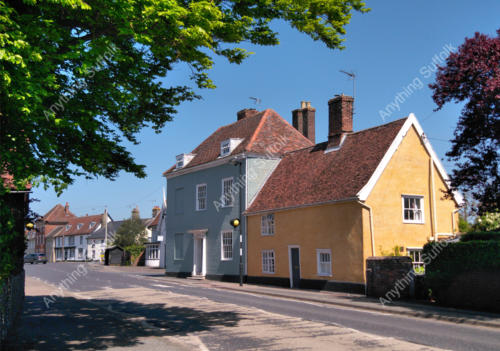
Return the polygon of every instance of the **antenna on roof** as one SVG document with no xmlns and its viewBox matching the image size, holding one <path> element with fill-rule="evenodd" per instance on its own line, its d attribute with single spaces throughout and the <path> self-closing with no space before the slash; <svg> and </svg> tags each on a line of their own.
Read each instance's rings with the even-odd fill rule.
<svg viewBox="0 0 500 351">
<path fill-rule="evenodd" d="M 254 97 L 249 97 L 249 99 L 254 100 L 255 105 L 259 105 L 260 104 L 262 100 L 260 98 Z"/>
<path fill-rule="evenodd" d="M 345 74 L 351 78 L 353 82 L 353 93 L 352 97 L 355 98 L 355 81 L 356 75 L 355 73 L 351 71 L 352 72 L 343 71 L 345 70 L 340 70 L 340 72 Z"/>
</svg>

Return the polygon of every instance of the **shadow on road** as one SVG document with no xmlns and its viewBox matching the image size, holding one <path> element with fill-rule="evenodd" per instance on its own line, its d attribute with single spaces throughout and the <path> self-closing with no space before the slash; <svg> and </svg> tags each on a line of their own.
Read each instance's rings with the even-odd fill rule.
<svg viewBox="0 0 500 351">
<path fill-rule="evenodd" d="M 160 304 L 123 303 L 118 300 L 99 300 L 92 303 L 71 297 L 59 297 L 48 309 L 44 302 L 44 296 L 26 296 L 24 312 L 15 331 L 9 340 L 6 350 L 104 350 L 111 347 L 138 346 L 142 344 L 141 338 L 145 337 L 169 335 L 169 336 L 184 335 L 189 332 L 204 331 L 220 326 L 235 326 L 241 318 L 235 312 L 205 312 L 195 309 L 175 307 L 166 307 Z M 129 319 L 138 316 L 144 316 L 149 324 L 165 330 L 148 329 L 143 327 L 137 322 L 133 322 Z M 123 312 L 132 315 L 128 317 L 114 312 Z"/>
</svg>

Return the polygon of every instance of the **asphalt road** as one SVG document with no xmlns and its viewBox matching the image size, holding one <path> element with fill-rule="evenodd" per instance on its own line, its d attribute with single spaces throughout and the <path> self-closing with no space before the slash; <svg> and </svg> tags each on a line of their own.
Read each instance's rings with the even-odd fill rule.
<svg viewBox="0 0 500 351">
<path fill-rule="evenodd" d="M 166 280 L 159 276 L 147 276 L 138 274 L 122 273 L 106 271 L 92 265 L 86 265 L 89 273 L 78 279 L 71 285 L 70 290 L 77 292 L 100 290 L 105 288 L 122 289 L 134 287 L 144 287 L 192 296 L 197 296 L 218 302 L 236 304 L 247 307 L 255 307 L 263 310 L 288 316 L 298 317 L 308 320 L 343 326 L 371 334 L 403 340 L 418 344 L 454 350 L 500 350 L 500 330 L 496 329 L 424 319 L 335 307 L 330 305 L 311 303 L 281 298 L 269 297 L 185 284 L 182 279 L 176 280 Z M 25 265 L 26 275 L 37 277 L 49 283 L 57 285 L 78 267 L 76 263 L 57 263 L 42 265 Z M 133 314 L 143 314 L 148 318 L 147 314 L 155 311 L 142 311 L 132 310 L 127 312 Z"/>
</svg>

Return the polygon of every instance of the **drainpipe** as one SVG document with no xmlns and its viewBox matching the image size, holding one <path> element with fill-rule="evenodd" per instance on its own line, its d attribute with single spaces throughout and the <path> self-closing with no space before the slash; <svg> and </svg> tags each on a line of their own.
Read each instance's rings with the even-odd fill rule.
<svg viewBox="0 0 500 351">
<path fill-rule="evenodd" d="M 432 159 L 433 158 L 430 158 L 430 162 L 431 182 L 431 187 L 432 205 L 431 203 L 432 209 L 432 230 L 434 241 L 438 242 L 437 232 L 436 219 L 436 207 L 435 198 L 434 177 L 434 163 Z"/>
<path fill-rule="evenodd" d="M 454 219 L 455 213 L 456 213 L 460 210 L 458 209 L 454 209 L 456 210 L 453 210 L 451 215 L 452 223 L 452 233 L 455 237 L 455 232 L 456 228 L 455 227 L 455 223 Z"/>
<path fill-rule="evenodd" d="M 358 200 L 357 203 L 361 205 L 361 206 L 369 211 L 370 229 L 371 242 L 372 250 L 372 256 L 375 256 L 375 249 L 374 230 L 373 221 L 372 208 L 368 205 Z"/>
</svg>

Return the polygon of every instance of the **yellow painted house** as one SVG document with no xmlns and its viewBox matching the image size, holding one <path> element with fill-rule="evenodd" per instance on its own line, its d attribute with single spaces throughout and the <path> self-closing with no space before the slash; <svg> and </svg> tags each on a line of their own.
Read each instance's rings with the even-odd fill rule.
<svg viewBox="0 0 500 351">
<path fill-rule="evenodd" d="M 246 212 L 248 222 L 247 233 L 248 256 L 247 269 L 248 281 L 305 287 L 360 291 L 364 289 L 366 259 L 371 256 L 381 256 L 396 252 L 413 257 L 416 266 L 421 262 L 421 248 L 429 241 L 453 237 L 458 231 L 458 207 L 462 200 L 458 193 L 451 198 L 445 196 L 448 177 L 415 116 L 411 114 L 406 118 L 376 127 L 356 132 L 352 132 L 352 114 L 353 98 L 342 95 L 329 100 L 329 141 L 286 154 L 266 182 Z M 304 103 L 302 108 L 294 111 L 294 126 L 307 137 L 314 127 L 314 109 Z"/>
</svg>

